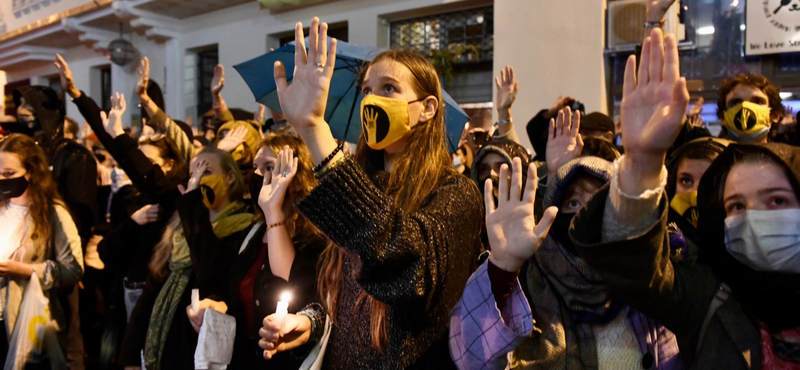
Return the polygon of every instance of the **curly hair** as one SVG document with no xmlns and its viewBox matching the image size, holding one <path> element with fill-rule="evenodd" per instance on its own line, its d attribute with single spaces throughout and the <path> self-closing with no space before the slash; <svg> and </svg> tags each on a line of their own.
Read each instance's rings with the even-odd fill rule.
<svg viewBox="0 0 800 370">
<path fill-rule="evenodd" d="M 779 94 L 779 89 L 770 82 L 767 78 L 762 75 L 753 73 L 746 74 L 739 74 L 731 78 L 724 80 L 718 91 L 717 115 L 720 120 L 724 120 L 724 114 L 728 108 L 726 102 L 727 95 L 738 85 L 743 85 L 753 87 L 762 91 L 767 95 L 769 106 L 771 110 L 770 117 L 773 122 L 779 122 L 786 114 L 785 108 L 782 103 L 782 99 Z"/>
</svg>

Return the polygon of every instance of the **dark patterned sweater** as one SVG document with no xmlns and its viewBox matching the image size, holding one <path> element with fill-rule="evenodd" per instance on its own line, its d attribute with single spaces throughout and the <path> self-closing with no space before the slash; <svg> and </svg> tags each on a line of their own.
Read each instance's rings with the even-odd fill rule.
<svg viewBox="0 0 800 370">
<path fill-rule="evenodd" d="M 479 236 L 484 216 L 478 189 L 466 176 L 456 175 L 442 182 L 429 196 L 417 212 L 405 213 L 382 190 L 389 176 L 381 171 L 371 179 L 357 163 L 348 158 L 343 164 L 321 179 L 318 186 L 296 205 L 298 209 L 336 244 L 350 252 L 345 260 L 341 289 L 335 323 L 325 357 L 325 369 L 439 369 L 454 368 L 447 346 L 449 318 L 450 312 L 459 299 L 470 274 L 476 269 L 478 256 L 483 248 Z M 382 354 L 371 346 L 369 305 L 363 304 L 355 311 L 356 300 L 362 290 L 388 305 L 388 342 Z"/>
</svg>

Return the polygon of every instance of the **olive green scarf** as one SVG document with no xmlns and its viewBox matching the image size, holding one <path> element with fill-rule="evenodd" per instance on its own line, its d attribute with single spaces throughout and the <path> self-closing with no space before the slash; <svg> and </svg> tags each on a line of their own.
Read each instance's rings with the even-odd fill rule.
<svg viewBox="0 0 800 370">
<path fill-rule="evenodd" d="M 147 333 L 144 351 L 145 365 L 148 370 L 160 370 L 165 344 L 174 318 L 177 312 L 179 301 L 185 291 L 193 272 L 189 246 L 184 235 L 184 231 L 181 226 L 175 233 L 173 237 L 173 248 L 169 264 L 170 274 L 155 301 Z M 232 203 L 221 210 L 212 221 L 213 231 L 218 238 L 222 238 L 243 230 L 252 224 L 252 214 L 243 212 L 246 206 L 242 203 L 237 201 Z"/>
</svg>

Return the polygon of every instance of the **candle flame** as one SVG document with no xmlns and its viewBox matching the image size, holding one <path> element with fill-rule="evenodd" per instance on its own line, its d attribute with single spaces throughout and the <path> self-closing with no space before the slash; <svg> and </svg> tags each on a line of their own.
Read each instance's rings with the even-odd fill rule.
<svg viewBox="0 0 800 370">
<path fill-rule="evenodd" d="M 280 300 L 283 301 L 288 302 L 291 298 L 291 294 L 288 292 L 283 292 L 280 297 Z"/>
</svg>

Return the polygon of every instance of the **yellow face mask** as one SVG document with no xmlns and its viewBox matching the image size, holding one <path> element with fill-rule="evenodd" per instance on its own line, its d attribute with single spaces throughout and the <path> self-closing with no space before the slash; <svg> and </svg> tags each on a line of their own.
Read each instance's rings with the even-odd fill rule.
<svg viewBox="0 0 800 370">
<path fill-rule="evenodd" d="M 201 178 L 199 185 L 203 198 L 204 205 L 209 209 L 217 209 L 224 201 L 228 195 L 228 186 L 222 175 L 209 175 Z"/>
<path fill-rule="evenodd" d="M 381 150 L 398 141 L 411 131 L 410 122 L 409 104 L 421 101 L 421 99 L 410 102 L 403 100 L 383 97 L 373 94 L 363 97 L 361 105 L 361 114 L 362 128 L 365 134 L 365 139 L 369 147 L 375 150 Z"/>
<path fill-rule="evenodd" d="M 670 207 L 697 228 L 698 213 L 697 206 L 697 191 L 692 191 L 690 192 L 676 194 L 670 202 Z"/>
<path fill-rule="evenodd" d="M 758 141 L 764 138 L 768 133 L 771 125 L 770 116 L 771 108 L 750 102 L 744 102 L 725 111 L 724 120 L 724 124 L 728 131 L 735 140 L 742 143 L 750 143 Z"/>
</svg>

